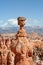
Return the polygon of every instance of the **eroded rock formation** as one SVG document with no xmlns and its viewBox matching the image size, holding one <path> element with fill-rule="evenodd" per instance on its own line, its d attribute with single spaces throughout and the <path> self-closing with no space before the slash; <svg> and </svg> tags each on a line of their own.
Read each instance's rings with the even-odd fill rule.
<svg viewBox="0 0 43 65">
<path fill-rule="evenodd" d="M 17 33 L 15 36 L 16 37 L 15 40 L 8 38 L 10 39 L 4 39 L 6 38 L 2 39 L 4 38 L 0 35 L 0 65 L 41 65 L 41 61 L 39 61 L 41 60 L 39 59 L 43 60 L 43 42 L 39 42 L 41 41 L 37 42 L 35 41 L 34 43 L 28 40 L 27 38 L 27 34 L 24 28 L 25 22 L 26 22 L 26 18 L 24 17 L 18 17 L 17 21 L 18 19 L 18 24 L 20 27 L 19 31 Z M 41 58 L 40 59 L 39 58 L 40 56 Z M 41 52 L 41 53 L 40 54 L 40 52 Z M 39 57 L 38 56 L 39 54 Z"/>
<path fill-rule="evenodd" d="M 5 43 L 5 41 L 1 36 L 0 38 L 0 65 L 14 65 L 14 60 L 15 54 L 9 49 L 8 48 Z M 8 43 L 8 45 L 9 45 L 9 44 Z"/>
<path fill-rule="evenodd" d="M 20 28 L 16 35 L 16 41 L 15 43 L 14 41 L 15 45 L 12 46 L 12 50 L 15 54 L 15 65 L 31 65 L 31 64 L 29 61 L 30 56 L 31 58 L 32 59 L 31 55 L 32 57 L 32 50 L 33 52 L 32 47 L 31 45 L 30 47 L 30 44 L 27 38 L 27 35 L 24 29 L 24 25 L 25 25 L 26 18 L 22 17 L 18 17 L 18 25 L 20 25 Z M 32 65 L 33 63 L 33 62 L 31 59 Z M 15 49 L 15 50 L 14 51 L 14 49 Z M 13 42 L 12 42 L 12 43 L 13 43 Z"/>
</svg>

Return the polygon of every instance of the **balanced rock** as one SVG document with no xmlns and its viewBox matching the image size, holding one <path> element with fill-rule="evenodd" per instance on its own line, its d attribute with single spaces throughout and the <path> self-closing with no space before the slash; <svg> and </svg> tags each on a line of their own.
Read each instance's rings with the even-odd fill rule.
<svg viewBox="0 0 43 65">
<path fill-rule="evenodd" d="M 25 25 L 26 18 L 25 17 L 18 17 L 18 25 L 20 25 L 20 28 L 19 31 L 17 32 L 17 34 L 16 34 L 16 39 L 15 42 L 11 42 L 14 43 L 12 46 L 12 51 L 15 53 L 15 65 L 32 65 L 28 62 L 29 57 L 31 57 L 32 56 L 32 49 L 29 42 L 27 38 L 27 33 L 25 32 L 25 30 L 24 30 L 24 25 Z M 15 44 L 15 45 L 14 44 Z"/>
</svg>

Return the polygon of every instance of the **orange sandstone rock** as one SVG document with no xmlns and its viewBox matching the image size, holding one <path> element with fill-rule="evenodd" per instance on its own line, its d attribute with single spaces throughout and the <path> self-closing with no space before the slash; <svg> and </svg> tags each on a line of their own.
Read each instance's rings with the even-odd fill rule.
<svg viewBox="0 0 43 65">
<path fill-rule="evenodd" d="M 27 35 L 24 29 L 25 21 L 26 19 L 23 17 L 19 17 L 18 20 L 18 25 L 20 25 L 20 30 L 17 32 L 16 37 L 16 41 L 15 43 L 14 41 L 15 45 L 12 46 L 12 50 L 15 54 L 15 65 L 31 65 L 29 61 L 28 62 L 28 58 L 32 56 L 32 47 L 31 47 L 29 42 L 27 38 Z M 12 42 L 12 43 L 13 43 L 13 42 Z"/>
</svg>

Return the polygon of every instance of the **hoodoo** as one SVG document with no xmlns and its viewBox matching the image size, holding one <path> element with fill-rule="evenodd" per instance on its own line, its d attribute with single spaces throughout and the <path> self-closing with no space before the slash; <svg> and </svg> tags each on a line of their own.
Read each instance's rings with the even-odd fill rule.
<svg viewBox="0 0 43 65">
<path fill-rule="evenodd" d="M 18 19 L 18 24 L 20 27 L 20 28 L 16 35 L 16 39 L 14 43 L 13 41 L 12 43 L 16 44 L 12 46 L 12 50 L 15 54 L 15 65 L 31 65 L 34 64 L 32 60 L 32 56 L 31 58 L 32 54 L 32 49 L 29 42 L 27 38 L 27 34 L 24 28 L 25 22 L 26 22 L 26 18 L 24 17 L 18 17 L 17 21 Z M 31 61 L 28 60 L 31 59 Z M 32 61 L 32 64 L 31 63 Z"/>
</svg>

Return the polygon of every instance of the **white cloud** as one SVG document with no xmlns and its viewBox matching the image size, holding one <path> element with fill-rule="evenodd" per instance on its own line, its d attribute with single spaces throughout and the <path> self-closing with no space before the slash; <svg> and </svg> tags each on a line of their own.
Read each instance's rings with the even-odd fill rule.
<svg viewBox="0 0 43 65">
<path fill-rule="evenodd" d="M 2 29 L 7 29 L 9 27 L 18 26 L 18 24 L 17 19 L 8 19 L 6 22 L 2 20 L 0 20 L 0 27 L 4 28 Z M 29 19 L 26 20 L 26 26 L 43 26 L 43 20 L 41 20 L 29 18 Z"/>
<path fill-rule="evenodd" d="M 7 26 L 8 23 L 7 22 L 5 23 L 2 25 L 1 24 L 2 27 Z"/>
<path fill-rule="evenodd" d="M 4 29 L 8 29 L 8 27 L 9 27 L 7 22 L 5 23 L 1 26 L 3 30 Z"/>
<path fill-rule="evenodd" d="M 29 18 L 28 21 L 33 22 L 43 22 L 43 20 L 37 19 L 35 19 Z"/>
<path fill-rule="evenodd" d="M 2 27 L 6 26 L 4 27 L 9 26 L 7 27 L 13 26 L 17 26 L 18 24 L 17 19 L 8 19 L 6 22 L 2 20 L 0 20 L 0 26 Z"/>
<path fill-rule="evenodd" d="M 9 29 L 7 28 L 19 25 L 17 23 L 17 19 L 8 19 L 8 21 L 6 23 L 5 21 L 3 25 L 1 25 L 2 29 Z"/>
<path fill-rule="evenodd" d="M 2 20 L 0 20 L 0 27 L 3 25 L 4 21 Z"/>
<path fill-rule="evenodd" d="M 37 19 L 35 19 L 29 18 L 26 23 L 26 26 L 43 26 L 43 20 Z"/>
<path fill-rule="evenodd" d="M 8 24 L 13 25 L 17 25 L 17 19 L 9 19 L 8 22 Z"/>
</svg>

